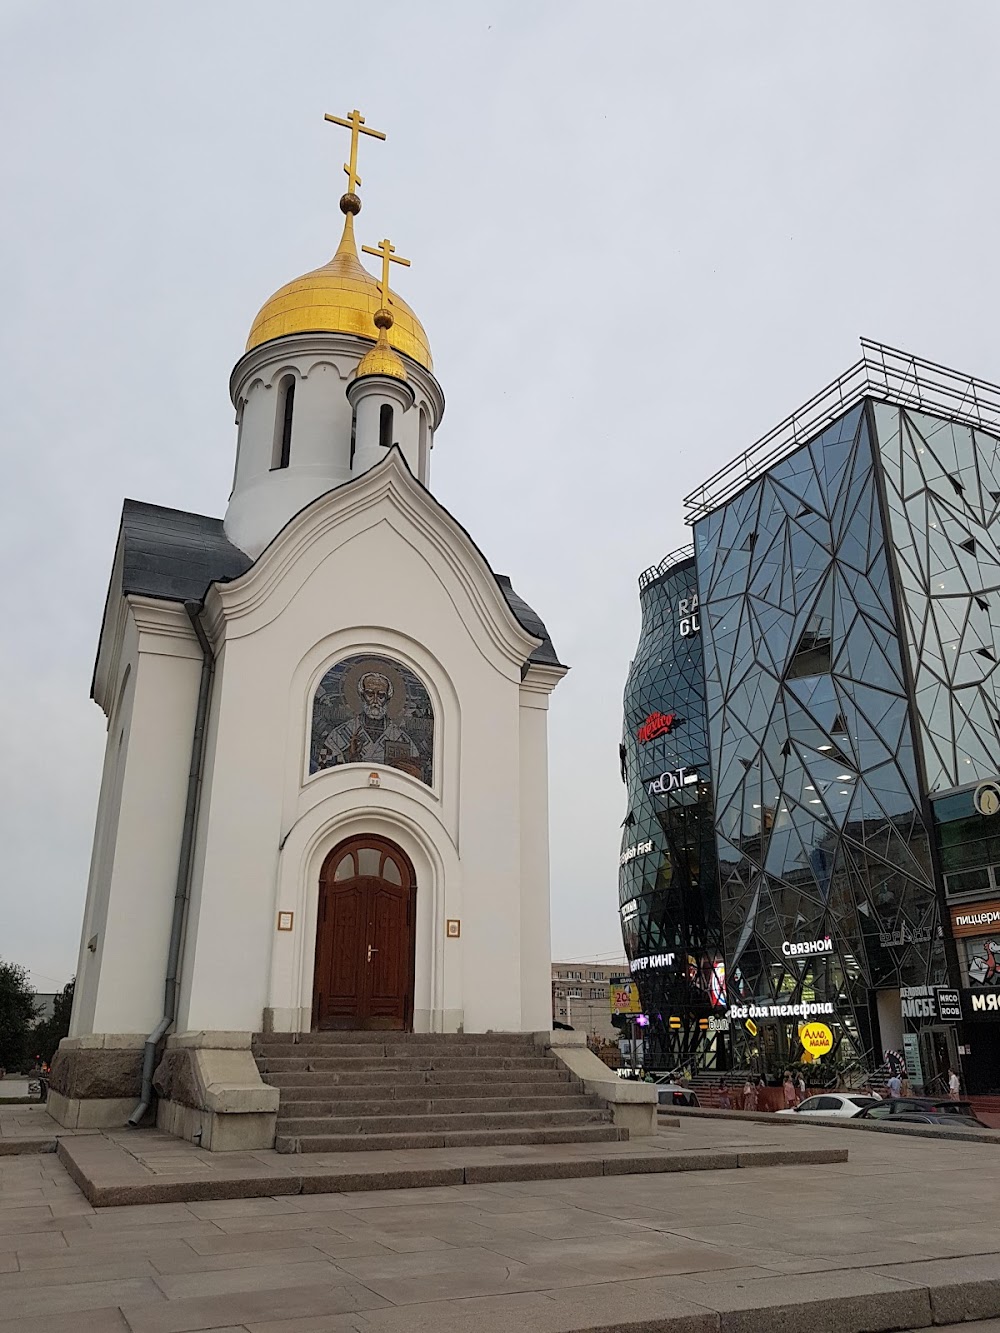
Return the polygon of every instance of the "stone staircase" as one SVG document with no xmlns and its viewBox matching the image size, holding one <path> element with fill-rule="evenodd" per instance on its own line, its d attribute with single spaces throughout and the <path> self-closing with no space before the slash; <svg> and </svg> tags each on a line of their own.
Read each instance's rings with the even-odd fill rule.
<svg viewBox="0 0 1000 1333">
<path fill-rule="evenodd" d="M 601 1099 L 585 1094 L 582 1084 L 547 1051 L 535 1045 L 531 1034 L 414 1034 L 394 1032 L 319 1032 L 299 1034 L 262 1034 L 254 1037 L 254 1053 L 263 1081 L 280 1089 L 276 1149 L 285 1153 L 621 1141 L 628 1138 L 628 1131 L 612 1125 L 612 1115 Z"/>
</svg>

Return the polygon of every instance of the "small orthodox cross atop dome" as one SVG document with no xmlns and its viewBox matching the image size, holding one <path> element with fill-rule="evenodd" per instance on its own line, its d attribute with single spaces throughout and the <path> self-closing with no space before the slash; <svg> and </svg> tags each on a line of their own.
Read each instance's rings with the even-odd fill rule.
<svg viewBox="0 0 1000 1333">
<path fill-rule="evenodd" d="M 376 247 L 362 246 L 363 253 L 382 257 L 382 277 L 380 288 L 382 299 L 381 307 L 374 313 L 373 322 L 379 332 L 376 344 L 362 359 L 357 369 L 357 378 L 375 374 L 406 380 L 407 376 L 402 360 L 389 344 L 388 332 L 393 326 L 394 318 L 390 307 L 393 303 L 389 284 L 390 264 L 394 262 L 409 268 L 411 261 L 395 254 L 395 247 L 385 237 Z"/>
</svg>

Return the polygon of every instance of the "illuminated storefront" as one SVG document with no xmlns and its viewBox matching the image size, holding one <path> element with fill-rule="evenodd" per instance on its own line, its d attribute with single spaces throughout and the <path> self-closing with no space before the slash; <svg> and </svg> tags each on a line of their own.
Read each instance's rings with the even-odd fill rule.
<svg viewBox="0 0 1000 1333">
<path fill-rule="evenodd" d="M 727 1068 L 725 981 L 709 773 L 700 628 L 692 551 L 688 548 L 670 556 L 640 577 L 641 635 L 625 691 L 625 721 L 621 754 L 622 776 L 628 790 L 628 811 L 623 825 L 619 877 L 620 912 L 626 952 L 642 1004 L 646 1066 L 665 1070 L 693 1062 L 703 1067 Z"/>
</svg>

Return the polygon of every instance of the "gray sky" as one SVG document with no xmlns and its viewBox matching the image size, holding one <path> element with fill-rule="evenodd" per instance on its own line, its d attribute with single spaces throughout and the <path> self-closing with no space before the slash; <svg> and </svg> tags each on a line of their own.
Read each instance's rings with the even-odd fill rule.
<svg viewBox="0 0 1000 1333">
<path fill-rule="evenodd" d="M 104 740 L 104 719 L 87 694 L 123 495 L 221 515 L 230 487 L 236 434 L 226 385 L 256 310 L 276 287 L 329 258 L 338 239 L 346 135 L 321 119 L 357 106 L 389 142 L 363 145 L 363 241 L 389 235 L 414 265 L 397 280 L 426 327 L 449 406 L 434 450 L 434 491 L 545 620 L 570 673 L 551 701 L 553 952 L 560 958 L 618 953 L 617 860 L 624 803 L 617 762 L 622 688 L 638 632 L 637 573 L 688 539 L 679 499 L 857 358 L 861 333 L 987 378 L 1000 378 L 993 321 L 998 304 L 996 151 L 1000 11 L 993 2 L 683 3 L 336 3 L 326 0 L 135 3 L 0 0 L 0 396 L 4 417 L 0 609 L 0 956 L 26 963 L 41 991 L 65 982 L 75 966 Z"/>
</svg>

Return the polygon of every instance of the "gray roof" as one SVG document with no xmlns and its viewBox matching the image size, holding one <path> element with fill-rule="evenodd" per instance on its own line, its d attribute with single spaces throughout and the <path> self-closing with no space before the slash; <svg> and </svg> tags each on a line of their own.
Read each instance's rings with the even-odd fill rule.
<svg viewBox="0 0 1000 1333">
<path fill-rule="evenodd" d="M 226 538 L 221 519 L 125 499 L 122 512 L 123 593 L 175 601 L 201 601 L 213 582 L 227 582 L 245 573 L 254 561 Z M 529 661 L 549 665 L 560 665 L 545 625 L 535 611 L 514 591 L 507 575 L 496 575 L 497 581 L 513 614 L 525 630 L 543 641 L 529 656 Z"/>
<path fill-rule="evenodd" d="M 251 567 L 252 559 L 226 539 L 220 519 L 126 499 L 123 506 L 122 521 L 123 560 L 123 593 L 177 601 L 202 601 L 211 583 L 234 579 Z"/>
</svg>

